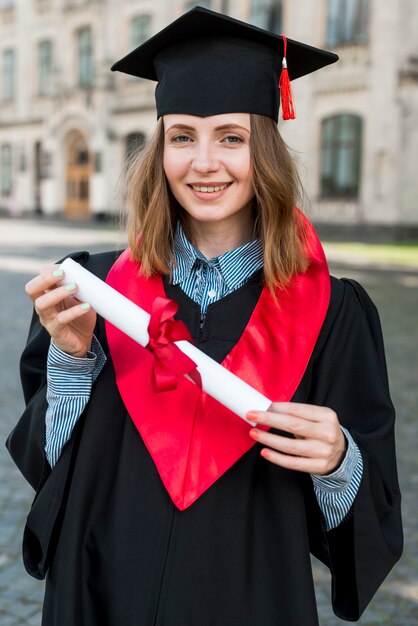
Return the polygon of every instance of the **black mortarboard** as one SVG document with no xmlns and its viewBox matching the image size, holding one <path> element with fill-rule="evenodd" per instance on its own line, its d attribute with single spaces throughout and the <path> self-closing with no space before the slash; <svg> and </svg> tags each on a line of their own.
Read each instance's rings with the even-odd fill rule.
<svg viewBox="0 0 418 626">
<path fill-rule="evenodd" d="M 202 117 L 224 113 L 241 112 L 256 113 L 270 117 L 277 121 L 279 106 L 279 83 L 282 72 L 282 63 L 285 55 L 290 81 L 339 60 L 337 55 L 269 32 L 243 22 L 201 7 L 196 6 L 113 65 L 111 69 L 158 82 L 156 90 L 157 117 L 171 113 L 189 114 Z M 287 42 L 287 55 L 283 53 Z"/>
</svg>

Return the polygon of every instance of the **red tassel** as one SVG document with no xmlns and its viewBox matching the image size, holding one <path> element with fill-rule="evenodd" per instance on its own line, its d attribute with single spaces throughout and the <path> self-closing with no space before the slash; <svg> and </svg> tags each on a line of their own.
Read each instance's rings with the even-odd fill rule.
<svg viewBox="0 0 418 626">
<path fill-rule="evenodd" d="M 287 48 L 287 38 L 283 35 L 281 35 L 283 42 L 283 52 L 282 69 L 279 82 L 280 94 L 281 99 L 282 117 L 284 120 L 295 119 L 296 115 L 293 99 L 289 75 L 288 72 L 286 56 Z"/>
</svg>

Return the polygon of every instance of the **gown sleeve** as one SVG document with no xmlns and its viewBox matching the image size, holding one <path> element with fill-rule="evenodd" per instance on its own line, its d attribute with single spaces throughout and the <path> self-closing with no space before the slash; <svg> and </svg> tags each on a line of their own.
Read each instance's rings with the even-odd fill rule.
<svg viewBox="0 0 418 626">
<path fill-rule="evenodd" d="M 44 482 L 51 471 L 45 455 L 45 416 L 47 407 L 46 394 L 46 362 L 50 341 L 49 336 L 40 323 L 37 315 L 34 311 L 30 327 L 27 343 L 20 360 L 20 375 L 26 407 L 19 421 L 9 436 L 6 445 L 14 461 L 25 478 L 31 485 L 36 492 Z"/>
<path fill-rule="evenodd" d="M 41 580 L 45 577 L 49 564 L 49 558 L 54 546 L 53 539 L 58 535 L 54 532 L 62 518 L 65 489 L 73 443 L 66 447 L 54 471 L 52 471 L 45 454 L 45 419 L 47 407 L 46 392 L 46 361 L 50 338 L 34 313 L 31 325 L 27 344 L 21 358 L 20 372 L 26 407 L 19 421 L 9 436 L 6 445 L 15 463 L 35 491 L 35 497 L 26 521 L 23 537 L 22 551 L 24 565 L 29 574 Z"/>
<path fill-rule="evenodd" d="M 327 318 L 316 353 L 312 361 L 310 403 L 331 407 L 337 414 L 342 425 L 348 429 L 361 452 L 364 464 L 362 480 L 348 520 L 326 533 L 312 532 L 312 552 L 329 567 L 332 575 L 332 597 L 334 612 L 341 618 L 350 621 L 357 620 L 390 570 L 401 555 L 403 543 L 400 504 L 400 494 L 397 476 L 394 433 L 395 412 L 390 398 L 386 365 L 380 322 L 376 308 L 363 288 L 356 281 L 333 280 L 333 300 L 337 303 L 336 312 Z"/>
<path fill-rule="evenodd" d="M 47 408 L 46 391 L 47 384 L 46 371 L 47 357 L 50 344 L 50 336 L 40 323 L 35 311 L 31 321 L 27 342 L 20 361 L 20 375 L 26 408 L 16 426 L 7 439 L 6 445 L 14 461 L 26 479 L 36 491 L 40 489 L 49 475 L 51 470 L 45 454 L 45 417 Z M 80 262 L 85 261 L 88 256 L 87 252 L 72 254 L 74 259 Z"/>
<path fill-rule="evenodd" d="M 15 463 L 35 491 L 35 497 L 25 525 L 23 540 L 23 561 L 28 573 L 38 579 L 43 579 L 46 574 L 61 520 L 65 511 L 66 491 L 79 436 L 81 432 L 81 420 L 76 426 L 57 463 L 52 471 L 46 457 L 45 448 L 45 419 L 47 407 L 46 393 L 47 389 L 46 367 L 50 336 L 40 323 L 37 314 L 33 314 L 27 343 L 22 355 L 20 365 L 20 373 L 26 407 L 19 421 L 7 439 L 6 445 Z M 91 258 L 86 251 L 70 255 L 73 259 L 86 266 L 89 259 L 97 259 L 87 265 L 99 275 L 105 275 L 115 257 L 109 255 L 111 262 L 102 263 L 99 255 Z M 98 323 L 95 330 L 96 336 L 100 337 L 103 333 Z"/>
</svg>

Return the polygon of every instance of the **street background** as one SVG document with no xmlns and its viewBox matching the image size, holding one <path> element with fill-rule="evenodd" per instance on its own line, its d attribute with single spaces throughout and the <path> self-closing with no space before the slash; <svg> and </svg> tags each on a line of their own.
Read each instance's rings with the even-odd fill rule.
<svg viewBox="0 0 418 626">
<path fill-rule="evenodd" d="M 418 479 L 418 423 L 417 418 L 418 396 L 418 246 L 400 248 L 329 244 L 326 248 L 334 275 L 353 277 L 364 285 L 380 311 L 385 340 L 392 395 L 398 413 L 397 440 L 400 479 L 402 492 L 406 543 L 403 557 L 382 587 L 358 624 L 366 626 L 388 625 L 397 626 L 418 626 L 418 512 L 417 501 Z M 24 285 L 42 265 L 56 261 L 70 251 L 86 249 L 93 252 L 121 247 L 125 238 L 110 225 L 79 224 L 58 222 L 0 219 L 0 353 L 3 359 L 0 374 L 0 439 L 4 441 L 24 408 L 18 377 L 18 359 L 25 342 L 32 307 L 24 292 Z M 0 446 L 0 626 L 39 626 L 43 585 L 26 574 L 21 561 L 21 543 L 23 527 L 33 494 L 13 464 L 5 448 Z M 330 579 L 325 569 L 315 563 L 315 576 L 321 626 L 337 626 L 345 623 L 333 616 L 330 606 Z"/>
</svg>

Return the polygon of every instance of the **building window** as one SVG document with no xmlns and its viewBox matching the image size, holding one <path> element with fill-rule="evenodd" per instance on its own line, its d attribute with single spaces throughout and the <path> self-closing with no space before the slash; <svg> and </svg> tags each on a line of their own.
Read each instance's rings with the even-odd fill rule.
<svg viewBox="0 0 418 626">
<path fill-rule="evenodd" d="M 321 192 L 321 198 L 340 198 L 355 199 L 359 196 L 362 134 L 362 120 L 359 116 L 345 114 L 331 117 L 323 121 L 322 126 Z"/>
<path fill-rule="evenodd" d="M 27 168 L 27 161 L 25 148 L 22 146 L 20 150 L 19 159 L 19 171 L 21 172 L 25 172 Z"/>
<path fill-rule="evenodd" d="M 93 84 L 93 73 L 94 75 L 93 58 L 92 32 L 90 27 L 82 29 L 78 33 L 78 58 L 79 80 L 79 86 L 83 88 L 90 88 Z"/>
<path fill-rule="evenodd" d="M 1 194 L 4 196 L 8 196 L 11 194 L 12 184 L 12 151 L 11 146 L 7 144 L 1 146 Z"/>
<path fill-rule="evenodd" d="M 2 94 L 3 98 L 3 101 L 13 101 L 15 94 L 15 54 L 14 50 L 7 50 L 3 52 L 3 90 Z"/>
<path fill-rule="evenodd" d="M 367 43 L 368 36 L 369 0 L 328 0 L 328 14 L 327 25 L 326 46 L 335 47 L 349 45 L 363 45 Z"/>
<path fill-rule="evenodd" d="M 134 17 L 131 21 L 131 48 L 134 48 L 140 45 L 144 42 L 150 37 L 151 23 L 151 17 L 148 15 L 142 15 Z"/>
<path fill-rule="evenodd" d="M 198 6 L 209 9 L 211 9 L 211 0 L 201 0 L 197 2 L 191 1 L 189 1 L 185 3 L 185 11 L 191 10 L 193 7 Z"/>
<path fill-rule="evenodd" d="M 44 41 L 39 44 L 38 51 L 38 93 L 43 96 L 51 94 L 53 65 L 53 50 L 51 41 Z"/>
<path fill-rule="evenodd" d="M 277 34 L 281 33 L 282 29 L 282 0 L 252 0 L 250 7 L 250 20 L 252 24 L 261 28 L 268 30 Z"/>
</svg>

